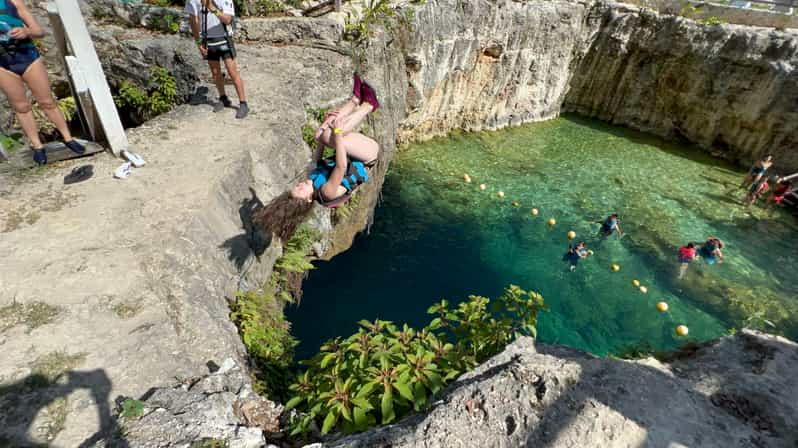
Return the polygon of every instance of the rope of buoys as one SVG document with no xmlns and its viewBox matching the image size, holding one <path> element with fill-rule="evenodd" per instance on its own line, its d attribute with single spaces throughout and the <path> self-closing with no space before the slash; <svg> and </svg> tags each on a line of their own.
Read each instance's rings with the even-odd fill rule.
<svg viewBox="0 0 798 448">
<path fill-rule="evenodd" d="M 675 328 L 675 332 L 678 336 L 683 337 L 689 335 L 689 329 L 685 324 L 680 324 Z M 634 279 L 630 282 L 641 291 L 645 295 L 648 291 L 646 286 L 642 285 L 638 279 Z M 668 303 L 661 301 L 656 304 L 656 309 L 662 313 L 667 312 L 669 308 Z M 576 232 L 570 229 L 565 236 L 570 240 L 576 239 Z M 618 272 L 621 268 L 619 264 L 613 263 L 610 267 L 612 272 Z M 547 224 L 552 227 L 556 225 L 556 219 L 552 217 L 547 220 Z M 465 173 L 462 179 L 467 183 L 471 183 L 472 180 L 469 174 Z M 530 210 L 530 216 L 538 216 L 540 211 L 536 208 Z M 485 191 L 488 187 L 483 183 L 479 185 L 479 191 Z M 505 194 L 500 190 L 495 194 L 499 198 L 504 198 Z M 514 207 L 520 207 L 519 201 L 514 201 L 510 204 Z M 595 253 L 591 250 L 587 250 L 588 255 L 592 255 Z"/>
</svg>

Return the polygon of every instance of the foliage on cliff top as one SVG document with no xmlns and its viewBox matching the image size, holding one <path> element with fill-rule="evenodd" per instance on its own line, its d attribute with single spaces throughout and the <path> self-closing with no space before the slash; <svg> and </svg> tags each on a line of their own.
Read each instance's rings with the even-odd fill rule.
<svg viewBox="0 0 798 448">
<path fill-rule="evenodd" d="M 113 96 L 116 106 L 121 111 L 126 110 L 134 115 L 132 120 L 140 123 L 170 110 L 177 101 L 177 87 L 176 80 L 166 68 L 156 66 L 152 69 L 150 77 L 150 86 L 145 89 L 126 80 L 120 82 L 117 95 Z"/>
<path fill-rule="evenodd" d="M 319 238 L 317 232 L 305 226 L 300 226 L 292 237 L 285 245 L 282 256 L 275 263 L 275 267 L 270 279 L 260 290 L 244 292 L 239 291 L 231 307 L 231 318 L 238 328 L 245 346 L 259 372 L 256 385 L 260 391 L 275 399 L 279 399 L 288 386 L 286 372 L 293 359 L 293 351 L 298 342 L 290 333 L 290 323 L 285 320 L 282 310 L 284 302 L 292 303 L 299 300 L 301 293 L 301 282 L 305 272 L 313 268 L 307 257 L 313 243 Z"/>
<path fill-rule="evenodd" d="M 304 363 L 309 367 L 290 388 L 296 395 L 286 405 L 286 409 L 297 408 L 303 412 L 290 422 L 291 435 L 308 433 L 314 421 L 321 425 L 323 435 L 334 429 L 350 432 L 363 430 L 378 423 L 387 424 L 410 412 L 422 410 L 445 385 L 500 351 L 520 335 L 536 336 L 537 313 L 546 309 L 542 295 L 511 285 L 495 301 L 479 296 L 473 296 L 453 309 L 445 299 L 430 307 L 427 312 L 435 316 L 424 329 L 416 330 L 404 324 L 401 329 L 391 322 L 378 320 L 373 322 L 361 321 L 359 331 L 345 339 L 339 337 L 327 342 L 316 356 Z"/>
</svg>

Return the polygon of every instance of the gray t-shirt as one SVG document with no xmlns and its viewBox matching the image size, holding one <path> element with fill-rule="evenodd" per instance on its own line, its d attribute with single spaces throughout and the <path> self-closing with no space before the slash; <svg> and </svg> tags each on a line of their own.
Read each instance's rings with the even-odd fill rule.
<svg viewBox="0 0 798 448">
<path fill-rule="evenodd" d="M 225 36 L 224 26 L 215 14 L 207 12 L 207 38 L 220 38 Z M 185 11 L 189 14 L 198 18 L 200 27 L 202 27 L 202 4 L 200 0 L 186 0 Z M 214 0 L 216 6 L 224 14 L 234 16 L 235 14 L 233 0 Z"/>
</svg>

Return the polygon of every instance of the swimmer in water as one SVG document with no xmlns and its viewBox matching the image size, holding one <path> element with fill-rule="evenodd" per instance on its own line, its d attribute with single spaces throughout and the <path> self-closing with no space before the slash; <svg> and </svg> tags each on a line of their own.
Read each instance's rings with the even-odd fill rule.
<svg viewBox="0 0 798 448">
<path fill-rule="evenodd" d="M 696 252 L 695 245 L 692 241 L 685 246 L 681 247 L 678 252 L 678 261 L 680 265 L 678 278 L 681 279 L 685 274 L 689 264 L 691 262 L 696 258 Z"/>
<path fill-rule="evenodd" d="M 595 221 L 602 224 L 599 233 L 602 238 L 610 237 L 613 233 L 617 233 L 618 237 L 622 237 L 622 232 L 619 225 L 619 216 L 616 214 L 612 214 L 603 221 Z"/>
<path fill-rule="evenodd" d="M 563 257 L 563 261 L 569 262 L 570 266 L 570 272 L 575 270 L 579 260 L 588 256 L 588 251 L 585 246 L 585 242 L 581 241 L 575 246 L 569 245 L 568 251 Z"/>
<path fill-rule="evenodd" d="M 724 261 L 724 257 L 721 251 L 723 244 L 719 239 L 709 236 L 706 242 L 702 244 L 701 248 L 697 252 L 704 260 L 708 264 L 722 263 Z"/>
</svg>

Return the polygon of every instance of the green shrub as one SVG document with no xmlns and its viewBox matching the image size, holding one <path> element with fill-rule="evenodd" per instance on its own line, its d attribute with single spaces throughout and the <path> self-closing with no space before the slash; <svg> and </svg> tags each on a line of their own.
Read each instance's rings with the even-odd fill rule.
<svg viewBox="0 0 798 448">
<path fill-rule="evenodd" d="M 329 110 L 329 108 L 311 108 L 309 107 L 305 109 L 307 118 L 305 123 L 302 127 L 302 134 L 303 140 L 311 149 L 315 149 L 316 146 L 315 135 L 316 130 L 323 121 L 325 116 Z"/>
<path fill-rule="evenodd" d="M 699 23 L 710 26 L 719 25 L 725 24 L 726 22 L 715 16 L 711 16 L 700 20 Z"/>
<path fill-rule="evenodd" d="M 286 8 L 280 1 L 274 0 L 257 0 L 255 7 L 257 15 L 267 16 L 276 15 L 284 13 Z"/>
<path fill-rule="evenodd" d="M 259 292 L 241 292 L 237 293 L 235 302 L 231 306 L 231 318 L 239 328 L 242 339 L 250 355 L 260 367 L 268 365 L 288 366 L 292 360 L 293 350 L 297 343 L 295 339 L 290 335 L 290 325 L 284 319 L 280 308 L 275 300 L 273 292 L 268 287 Z"/>
<path fill-rule="evenodd" d="M 176 13 L 166 13 L 160 16 L 152 16 L 148 18 L 148 23 L 149 27 L 162 32 L 170 34 L 175 34 L 179 31 L 181 16 Z"/>
<path fill-rule="evenodd" d="M 292 435 L 306 433 L 314 421 L 320 424 L 323 435 L 336 428 L 349 432 L 363 430 L 378 423 L 387 424 L 410 412 L 422 410 L 445 385 L 501 350 L 520 334 L 536 337 L 537 312 L 546 309 L 542 295 L 511 285 L 491 304 L 489 298 L 474 296 L 451 310 L 446 299 L 430 307 L 427 312 L 435 316 L 420 332 L 405 325 L 401 328 L 388 321 L 361 321 L 358 332 L 345 339 L 336 338 L 327 342 L 313 359 L 304 362 L 309 368 L 289 387 L 296 395 L 287 402 L 286 409 L 298 408 L 303 413 L 293 418 L 289 425 Z"/>
<path fill-rule="evenodd" d="M 123 418 L 128 418 L 137 419 L 144 415 L 144 403 L 141 401 L 133 399 L 127 399 L 122 402 L 120 416 Z"/>
<path fill-rule="evenodd" d="M 121 81 L 117 94 L 114 98 L 117 109 L 128 108 L 135 112 L 140 120 L 146 120 L 169 111 L 177 101 L 177 86 L 175 78 L 164 67 L 154 67 L 151 73 L 150 80 L 151 87 L 146 90 L 126 80 Z"/>
<path fill-rule="evenodd" d="M 293 352 L 298 342 L 290 333 L 290 323 L 285 320 L 282 309 L 284 302 L 293 303 L 301 298 L 301 285 L 305 272 L 313 268 L 307 257 L 312 245 L 318 238 L 318 233 L 305 226 L 300 226 L 292 237 L 285 245 L 282 256 L 275 263 L 275 267 L 269 281 L 257 292 L 238 292 L 231 308 L 231 319 L 238 327 L 245 347 L 260 372 L 257 376 L 256 387 L 258 391 L 267 395 L 274 399 L 283 399 L 283 394 L 287 391 L 288 381 L 287 371 L 293 360 Z"/>
</svg>

